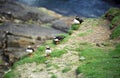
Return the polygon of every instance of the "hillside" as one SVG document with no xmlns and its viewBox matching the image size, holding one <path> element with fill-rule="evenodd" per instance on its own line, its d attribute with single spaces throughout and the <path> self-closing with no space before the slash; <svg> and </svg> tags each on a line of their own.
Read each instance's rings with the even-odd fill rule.
<svg viewBox="0 0 120 78">
<path fill-rule="evenodd" d="M 81 19 L 85 21 L 81 23 L 83 24 L 72 24 L 74 17 L 75 16 L 64 16 L 48 9 L 43 7 L 39 7 L 39 8 L 26 5 L 20 3 L 12 0 L 1 0 L 0 3 L 0 78 L 119 78 L 120 76 L 120 21 L 120 8 L 112 8 L 109 10 L 102 16 L 98 18 L 87 18 L 81 17 Z M 54 37 L 59 34 L 65 37 L 58 45 L 53 44 L 53 37 Z M 32 46 L 35 50 L 35 51 L 31 57 L 30 57 L 26 51 L 26 48 L 28 48 L 28 46 Z M 52 50 L 52 52 L 50 57 L 46 57 L 45 54 L 45 50 L 46 46 L 50 46 Z"/>
<path fill-rule="evenodd" d="M 120 45 L 118 45 L 119 40 L 117 40 L 117 42 L 114 40 L 110 40 L 110 37 L 111 31 L 109 28 L 110 21 L 100 18 L 87 18 L 89 19 L 85 19 L 83 23 L 80 26 L 78 30 L 73 30 L 73 31 L 72 35 L 66 35 L 66 38 L 58 45 L 54 45 L 52 42 L 52 40 L 47 41 L 46 43 L 41 46 L 39 46 L 38 50 L 34 53 L 33 57 L 25 57 L 20 60 L 21 61 L 16 62 L 12 68 L 4 77 L 5 78 L 119 78 L 120 76 L 120 70 L 118 69 L 120 66 L 119 64 L 120 60 Z M 52 50 L 51 57 L 46 58 L 45 55 L 45 46 L 48 45 L 50 46 Z"/>
</svg>

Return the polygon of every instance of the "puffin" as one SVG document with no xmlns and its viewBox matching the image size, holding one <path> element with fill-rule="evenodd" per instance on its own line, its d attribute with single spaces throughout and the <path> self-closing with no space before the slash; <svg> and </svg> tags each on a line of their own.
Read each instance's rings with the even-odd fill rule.
<svg viewBox="0 0 120 78">
<path fill-rule="evenodd" d="M 30 46 L 29 45 L 26 49 L 26 51 L 31 58 L 33 51 L 34 53 L 34 49 Z"/>
</svg>

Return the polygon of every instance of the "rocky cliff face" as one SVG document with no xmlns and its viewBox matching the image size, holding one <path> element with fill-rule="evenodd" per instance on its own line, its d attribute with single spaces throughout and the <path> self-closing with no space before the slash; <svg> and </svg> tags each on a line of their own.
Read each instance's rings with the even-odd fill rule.
<svg viewBox="0 0 120 78">
<path fill-rule="evenodd" d="M 7 48 L 8 51 L 12 52 L 13 55 L 20 58 L 21 57 L 25 55 L 26 55 L 25 49 L 28 45 L 32 45 L 34 47 L 43 43 L 48 39 L 52 39 L 52 37 L 58 34 L 67 32 L 68 31 L 70 27 L 70 22 L 69 24 L 64 21 L 65 20 L 60 18 L 65 18 L 61 15 L 56 13 L 45 8 L 37 8 L 24 5 L 14 1 L 15 0 L 0 0 L 0 29 L 1 33 L 0 38 L 0 54 L 3 54 L 2 43 L 4 38 L 2 36 L 5 34 L 2 32 L 7 31 L 8 31 L 13 34 L 12 35 L 8 35 L 8 39 Z M 2 61 L 2 57 L 0 56 L 0 64 L 0 65 L 4 62 L 1 62 Z M 68 17 L 67 20 L 69 20 Z M 1 65 L 0 67 L 1 69 Z"/>
<path fill-rule="evenodd" d="M 2 30 L 11 32 L 17 35 L 19 35 L 20 39 L 16 38 L 12 38 L 16 36 L 10 36 L 10 41 L 9 43 L 12 44 L 11 42 L 15 42 L 13 44 L 16 44 L 14 45 L 19 46 L 19 44 L 18 44 L 19 42 L 21 47 L 21 43 L 22 44 L 26 45 L 22 42 L 26 42 L 27 46 L 29 44 L 27 43 L 29 40 L 30 45 L 31 43 L 35 43 L 35 41 L 39 36 L 42 40 L 47 39 L 48 39 L 52 37 L 57 34 L 64 33 L 62 32 L 67 32 L 69 30 L 70 26 L 69 24 L 68 26 L 68 24 L 63 21 L 65 20 L 61 20 L 61 16 L 63 19 L 63 16 L 62 16 L 44 8 L 38 8 L 27 6 L 11 0 L 1 0 L 0 3 L 1 3 L 0 6 L 0 29 Z M 27 37 L 29 38 L 24 39 L 22 38 Z M 16 40 L 18 41 L 17 43 Z"/>
</svg>

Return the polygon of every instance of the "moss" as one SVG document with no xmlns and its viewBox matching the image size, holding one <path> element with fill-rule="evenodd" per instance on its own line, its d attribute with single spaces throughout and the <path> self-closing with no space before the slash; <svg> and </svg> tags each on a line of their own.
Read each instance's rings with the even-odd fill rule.
<svg viewBox="0 0 120 78">
<path fill-rule="evenodd" d="M 112 32 L 111 37 L 112 39 L 119 38 L 120 36 L 120 25 L 116 27 Z"/>
</svg>

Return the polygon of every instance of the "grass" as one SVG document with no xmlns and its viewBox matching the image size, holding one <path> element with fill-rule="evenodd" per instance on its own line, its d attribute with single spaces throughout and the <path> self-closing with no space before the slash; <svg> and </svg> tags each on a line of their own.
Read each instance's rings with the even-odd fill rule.
<svg viewBox="0 0 120 78">
<path fill-rule="evenodd" d="M 45 66 L 48 68 L 52 66 L 54 64 L 49 63 Z"/>
<path fill-rule="evenodd" d="M 55 49 L 51 54 L 52 57 L 59 57 L 66 53 L 67 51 L 63 49 L 64 50 Z"/>
<path fill-rule="evenodd" d="M 19 65 L 21 65 L 27 63 L 31 63 L 36 62 L 37 64 L 44 63 L 46 63 L 44 62 L 48 59 L 44 57 L 46 56 L 40 56 L 43 55 L 44 51 L 45 51 L 45 47 L 46 45 L 50 45 L 50 47 L 54 47 L 56 46 L 51 43 L 52 42 L 47 42 L 49 43 L 45 43 L 42 47 L 41 45 L 36 52 L 34 52 L 32 57 L 23 57 L 17 62 L 13 65 L 12 69 L 13 70 Z M 63 54 L 67 52 L 65 49 L 61 50 L 56 49 L 52 51 L 51 56 L 52 57 L 59 57 L 63 55 Z M 9 71 L 7 74 L 5 74 L 4 78 L 13 78 L 13 77 L 16 73 L 15 74 L 12 70 L 10 73 Z M 48 67 L 52 66 L 52 64 L 48 64 L 47 67 Z M 59 68 L 58 67 L 57 65 L 53 65 L 55 68 Z M 54 75 L 52 78 L 56 78 Z M 66 34 L 66 36 L 67 36 L 67 35 Z"/>
<path fill-rule="evenodd" d="M 72 35 L 73 31 L 71 28 L 68 32 L 69 35 Z"/>
<path fill-rule="evenodd" d="M 85 76 L 85 78 L 119 78 L 120 76 L 120 68 L 119 70 L 120 66 L 120 62 L 119 64 L 120 60 L 120 44 L 118 45 L 117 45 L 116 49 L 112 51 L 110 50 L 103 49 L 97 48 L 88 47 L 84 48 L 81 52 L 81 50 L 79 51 L 80 55 L 80 56 L 84 56 L 86 59 L 87 60 L 83 61 L 81 65 L 77 68 L 76 73 L 78 74 L 83 73 Z M 113 57 L 117 57 L 118 58 L 113 58 Z"/>
<path fill-rule="evenodd" d="M 62 72 L 63 73 L 65 73 L 71 70 L 71 68 L 69 67 L 67 67 L 63 69 Z"/>
<path fill-rule="evenodd" d="M 120 14 L 119 16 L 115 16 L 111 22 L 113 25 L 120 25 Z"/>
<path fill-rule="evenodd" d="M 5 75 L 3 78 L 16 78 L 16 74 L 17 75 L 16 73 L 15 75 L 13 71 L 10 71 L 6 74 Z"/>
<path fill-rule="evenodd" d="M 59 78 L 54 74 L 50 77 L 53 78 Z"/>
<path fill-rule="evenodd" d="M 43 56 L 35 56 L 33 57 L 29 58 L 31 57 L 27 57 L 19 61 L 14 64 L 13 68 L 16 68 L 16 66 L 21 65 L 27 63 L 34 63 L 32 62 L 40 63 L 44 63 L 47 59 Z"/>
<path fill-rule="evenodd" d="M 84 32 L 81 32 L 77 35 L 80 36 L 84 36 L 88 35 L 94 31 L 92 30 L 88 30 Z"/>
<path fill-rule="evenodd" d="M 120 36 L 120 25 L 116 27 L 112 32 L 111 37 L 112 39 L 119 38 Z"/>
<path fill-rule="evenodd" d="M 45 56 L 40 56 L 44 53 L 45 49 L 45 46 L 40 46 L 36 52 L 34 52 L 32 57 L 27 57 L 29 56 L 25 57 L 27 56 L 22 57 L 19 61 L 14 64 L 12 68 L 16 68 L 16 66 L 21 65 L 26 63 L 30 63 L 35 62 L 38 64 L 40 63 L 44 63 L 47 59 L 46 60 Z"/>
<path fill-rule="evenodd" d="M 118 8 L 110 8 L 107 13 L 108 13 L 113 16 L 115 16 L 120 15 L 120 9 Z"/>
<path fill-rule="evenodd" d="M 78 30 L 80 26 L 80 24 L 72 24 L 71 29 L 74 30 Z"/>
<path fill-rule="evenodd" d="M 119 14 L 119 16 L 115 16 L 112 20 L 109 26 L 111 27 L 109 28 L 114 28 L 119 25 L 120 25 L 120 18 L 119 20 L 120 16 Z"/>
</svg>

